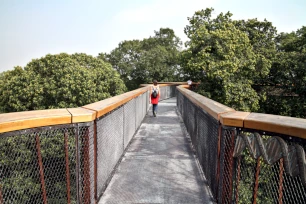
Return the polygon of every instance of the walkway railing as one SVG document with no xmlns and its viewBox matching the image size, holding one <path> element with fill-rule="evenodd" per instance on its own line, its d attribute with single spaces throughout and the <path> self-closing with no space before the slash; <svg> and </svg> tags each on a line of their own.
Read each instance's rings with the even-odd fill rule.
<svg viewBox="0 0 306 204">
<path fill-rule="evenodd" d="M 239 112 L 202 96 L 184 88 L 178 86 L 177 103 L 178 109 L 182 116 L 186 127 L 191 139 L 206 178 L 215 199 L 220 203 L 306 203 L 306 162 L 305 158 L 306 138 L 306 120 L 302 119 L 273 115 L 243 112 Z"/>
<path fill-rule="evenodd" d="M 118 163 L 123 153 L 147 112 L 149 105 L 149 97 L 148 88 L 144 87 L 124 94 L 78 108 L 34 111 L 0 114 L 0 203 L 96 203 L 104 190 L 115 167 Z M 175 96 L 175 85 L 166 85 L 161 85 L 161 100 Z"/>
<path fill-rule="evenodd" d="M 0 114 L 0 203 L 97 203 L 111 177 L 113 171 L 144 117 L 149 107 L 149 95 L 147 86 L 115 97 L 77 108 L 21 112 L 15 113 Z M 193 92 L 182 86 L 175 88 L 178 83 L 161 85 L 161 100 L 177 95 L 177 103 L 178 109 L 181 114 L 208 183 L 214 197 L 219 203 L 306 203 L 306 164 L 305 160 L 306 120 L 294 118 L 254 113 L 239 112 Z"/>
</svg>

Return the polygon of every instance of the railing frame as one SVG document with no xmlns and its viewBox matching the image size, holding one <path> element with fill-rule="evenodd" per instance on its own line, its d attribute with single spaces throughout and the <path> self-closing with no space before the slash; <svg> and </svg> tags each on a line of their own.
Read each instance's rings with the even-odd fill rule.
<svg viewBox="0 0 306 204">
<path fill-rule="evenodd" d="M 216 180 L 219 187 L 217 199 L 218 203 L 238 202 L 238 190 L 240 179 L 240 168 L 238 168 L 238 173 L 237 177 L 238 181 L 238 185 L 236 185 L 236 189 L 233 188 L 232 183 L 229 183 L 230 192 L 225 192 L 224 191 L 222 163 L 222 157 L 224 160 L 222 153 L 222 140 L 225 136 L 222 131 L 229 128 L 237 129 L 237 133 L 232 136 L 231 149 L 233 149 L 233 145 L 235 145 L 235 138 L 238 133 L 243 130 L 246 131 L 248 130 L 253 132 L 255 131 L 265 135 L 266 134 L 273 136 L 273 135 L 285 138 L 292 137 L 296 141 L 306 143 L 306 119 L 302 119 L 282 116 L 265 114 L 236 111 L 219 103 L 186 89 L 188 86 L 177 86 L 178 91 L 190 100 L 195 105 L 201 108 L 213 117 L 218 120 L 220 124 L 217 137 L 219 142 L 217 147 L 218 151 L 218 166 L 216 174 Z M 279 193 L 278 202 L 282 204 L 283 180 L 283 158 L 280 161 L 280 170 L 278 191 Z M 258 187 L 258 182 L 260 167 L 260 161 L 258 158 L 255 176 L 255 182 L 253 192 L 253 203 L 256 203 Z M 227 173 L 228 177 L 232 177 L 233 170 L 229 169 Z M 230 156 L 231 169 L 234 165 L 234 160 L 232 156 Z M 232 193 L 235 193 L 236 201 L 231 201 Z M 233 152 L 228 152 L 229 155 L 233 155 Z M 238 158 L 237 163 L 242 162 Z"/>
<path fill-rule="evenodd" d="M 50 130 L 59 126 L 62 127 L 73 127 L 75 132 L 76 164 L 76 185 L 77 191 L 76 198 L 78 203 L 90 203 L 91 197 L 94 197 L 94 203 L 98 203 L 97 180 L 97 119 L 115 110 L 121 106 L 143 94 L 145 94 L 146 99 L 150 95 L 146 94 L 149 90 L 148 85 L 143 85 L 143 87 L 114 97 L 90 104 L 78 108 L 56 109 L 51 110 L 29 111 L 13 113 L 0 114 L 0 134 L 10 136 L 8 135 L 24 134 L 28 132 L 37 131 L 46 129 Z M 80 174 L 80 165 L 81 160 L 80 153 L 79 129 L 78 131 L 79 124 L 85 124 L 87 123 L 92 123 L 94 131 L 93 136 L 93 154 L 94 160 L 93 164 L 94 178 L 94 190 L 93 188 L 94 195 L 91 195 L 89 156 L 89 136 L 87 131 L 87 137 L 85 134 L 84 156 L 83 161 L 84 165 L 84 174 L 83 176 L 87 185 L 84 187 L 84 199 L 81 194 Z M 47 199 L 46 187 L 44 179 L 43 166 L 40 150 L 39 136 L 36 136 L 36 148 L 37 152 L 41 186 L 42 192 L 42 199 L 44 203 L 47 203 L 48 197 Z M 70 180 L 68 147 L 67 134 L 64 132 L 64 146 L 65 162 L 67 203 L 71 203 L 70 186 Z M 161 88 L 171 86 L 176 86 L 182 83 L 171 83 L 167 84 L 160 84 Z M 0 203 L 4 202 L 3 201 L 2 187 L 0 184 Z M 150 106 L 146 105 L 146 112 Z M 145 103 L 148 103 L 148 98 Z"/>
</svg>

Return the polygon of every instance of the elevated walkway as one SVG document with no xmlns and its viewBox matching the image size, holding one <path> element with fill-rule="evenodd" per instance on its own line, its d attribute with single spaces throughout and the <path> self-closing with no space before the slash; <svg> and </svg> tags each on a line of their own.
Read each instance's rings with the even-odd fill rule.
<svg viewBox="0 0 306 204">
<path fill-rule="evenodd" d="M 190 204 L 213 203 L 211 194 L 206 184 L 192 150 L 190 139 L 186 135 L 184 124 L 178 114 L 176 108 L 176 98 L 172 98 L 159 103 L 158 114 L 156 118 L 152 116 L 152 110 L 149 111 L 127 150 L 112 179 L 100 200 L 100 204 L 106 203 L 109 204 L 113 203 L 120 204 L 136 203 L 151 204 L 163 203 L 172 204 Z"/>
</svg>

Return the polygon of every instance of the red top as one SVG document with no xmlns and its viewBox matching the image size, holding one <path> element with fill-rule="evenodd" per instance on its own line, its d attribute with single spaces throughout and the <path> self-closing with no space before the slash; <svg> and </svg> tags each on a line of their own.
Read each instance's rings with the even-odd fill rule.
<svg viewBox="0 0 306 204">
<path fill-rule="evenodd" d="M 154 99 L 152 95 L 153 87 L 153 86 L 152 85 L 150 93 L 151 97 L 150 95 L 151 99 L 151 104 L 158 104 L 158 103 L 160 96 L 160 90 L 158 85 L 157 88 L 158 86 L 158 96 L 155 98 Z M 156 87 L 157 86 L 154 87 L 155 89 Z"/>
</svg>

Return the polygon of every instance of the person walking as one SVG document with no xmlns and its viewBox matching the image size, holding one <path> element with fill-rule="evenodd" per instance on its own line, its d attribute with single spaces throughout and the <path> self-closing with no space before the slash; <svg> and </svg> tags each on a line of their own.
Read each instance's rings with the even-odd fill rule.
<svg viewBox="0 0 306 204">
<path fill-rule="evenodd" d="M 157 80 L 155 80 L 154 79 L 153 84 L 150 88 L 150 99 L 149 97 L 150 102 L 153 106 L 153 116 L 156 117 L 157 111 L 158 102 L 160 97 L 160 90 Z"/>
</svg>

